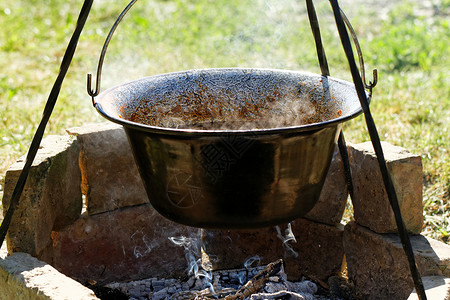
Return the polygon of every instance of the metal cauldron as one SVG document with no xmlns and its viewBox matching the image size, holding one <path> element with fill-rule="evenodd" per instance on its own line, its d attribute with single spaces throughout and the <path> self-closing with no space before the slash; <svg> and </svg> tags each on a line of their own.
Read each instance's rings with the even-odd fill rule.
<svg viewBox="0 0 450 300">
<path fill-rule="evenodd" d="M 353 84 L 341 80 L 309 73 L 280 70 L 231 68 L 227 69 L 204 69 L 158 75 L 137 80 L 108 89 L 95 98 L 94 104 L 99 113 L 108 119 L 124 126 L 150 201 L 156 210 L 169 219 L 185 225 L 208 228 L 246 228 L 266 226 L 289 221 L 306 214 L 317 202 L 324 182 L 343 122 L 361 114 L 361 107 Z"/>
</svg>

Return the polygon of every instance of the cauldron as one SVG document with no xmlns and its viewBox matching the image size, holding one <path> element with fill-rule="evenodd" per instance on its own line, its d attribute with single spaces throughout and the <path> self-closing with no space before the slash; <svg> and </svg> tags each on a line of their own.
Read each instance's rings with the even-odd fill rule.
<svg viewBox="0 0 450 300">
<path fill-rule="evenodd" d="M 151 204 L 162 215 L 178 223 L 201 228 L 255 228 L 287 222 L 304 215 L 314 206 L 319 197 L 343 123 L 361 113 L 361 107 L 353 84 L 335 78 L 303 72 L 267 69 L 227 68 L 223 69 L 201 69 L 151 76 L 110 88 L 96 97 L 94 104 L 99 113 L 106 118 L 124 127 Z"/>
</svg>

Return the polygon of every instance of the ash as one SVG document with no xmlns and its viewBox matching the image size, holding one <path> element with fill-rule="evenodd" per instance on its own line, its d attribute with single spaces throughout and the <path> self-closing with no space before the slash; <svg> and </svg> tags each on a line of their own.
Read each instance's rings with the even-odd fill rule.
<svg viewBox="0 0 450 300">
<path fill-rule="evenodd" d="M 288 281 L 281 261 L 277 261 L 266 266 L 262 266 L 249 268 L 217 271 L 194 275 L 184 279 L 162 279 L 154 278 L 124 283 L 110 283 L 104 287 L 119 291 L 128 297 L 129 300 L 160 299 L 170 299 L 179 300 L 196 299 L 200 300 L 217 299 L 229 300 L 240 299 L 258 300 L 269 299 L 325 300 L 329 298 L 320 295 L 316 295 L 318 288 L 314 282 L 306 280 L 298 282 L 292 282 Z M 338 300 L 338 298 L 332 298 Z"/>
</svg>

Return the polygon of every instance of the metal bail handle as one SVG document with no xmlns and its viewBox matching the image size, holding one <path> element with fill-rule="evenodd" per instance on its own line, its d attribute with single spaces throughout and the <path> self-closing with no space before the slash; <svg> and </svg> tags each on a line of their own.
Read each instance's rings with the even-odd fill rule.
<svg viewBox="0 0 450 300">
<path fill-rule="evenodd" d="M 377 74 L 377 69 L 373 69 L 373 78 L 371 82 L 370 80 L 368 85 L 366 82 L 365 75 L 365 70 L 364 61 L 361 49 L 356 33 L 353 28 L 349 20 L 345 14 L 342 9 L 339 8 L 340 14 L 345 24 L 350 32 L 352 39 L 356 48 L 359 60 L 361 76 L 361 78 L 364 84 L 364 88 L 368 90 L 370 95 L 371 95 L 372 89 L 376 86 L 378 77 Z"/>
<path fill-rule="evenodd" d="M 89 73 L 87 76 L 87 91 L 92 98 L 93 105 L 95 103 L 94 98 L 98 95 L 100 91 L 101 79 L 102 68 L 104 59 L 108 46 L 113 35 L 116 29 L 121 21 L 125 15 L 138 0 L 132 0 L 125 8 L 121 13 L 115 22 L 110 31 L 106 39 L 101 52 L 97 69 L 96 82 L 96 86 L 94 91 L 92 88 L 92 74 Z M 372 88 L 377 84 L 377 71 L 375 68 L 373 71 L 373 80 L 367 84 L 365 78 L 364 62 L 360 46 L 355 32 L 350 22 L 342 10 L 340 10 L 343 19 L 350 32 L 356 48 L 358 55 L 360 64 L 361 74 L 362 79 L 364 83 L 365 88 L 371 93 Z M 307 4 L 312 4 L 311 0 L 307 0 Z"/>
<path fill-rule="evenodd" d="M 88 94 L 92 97 L 93 104 L 95 104 L 94 98 L 99 94 L 100 90 L 101 75 L 103 63 L 107 48 L 114 33 L 117 27 L 125 15 L 138 0 L 132 0 L 125 8 L 119 16 L 112 27 L 106 39 L 102 49 L 98 64 L 97 71 L 96 83 L 95 92 L 92 88 L 92 74 L 89 73 L 87 76 L 87 90 Z"/>
</svg>

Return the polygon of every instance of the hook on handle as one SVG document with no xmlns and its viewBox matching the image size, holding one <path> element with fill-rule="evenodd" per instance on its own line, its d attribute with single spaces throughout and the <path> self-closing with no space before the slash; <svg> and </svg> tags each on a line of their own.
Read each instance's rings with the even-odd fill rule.
<svg viewBox="0 0 450 300">
<path fill-rule="evenodd" d="M 88 94 L 92 97 L 92 101 L 94 105 L 94 98 L 98 95 L 100 91 L 101 75 L 104 58 L 110 41 L 117 27 L 125 15 L 129 10 L 138 0 L 132 0 L 125 8 L 121 13 L 115 22 L 110 31 L 106 39 L 101 52 L 97 69 L 96 83 L 95 90 L 92 89 L 92 74 L 87 74 L 87 90 Z"/>
<path fill-rule="evenodd" d="M 327 76 L 330 74 L 326 57 L 324 49 L 322 43 L 320 34 L 320 30 L 314 6 L 312 0 L 306 0 L 307 10 L 311 28 L 313 33 L 315 43 L 318 56 L 319 63 L 322 73 L 322 75 Z M 349 29 L 352 38 L 355 45 L 359 60 L 361 72 L 361 78 L 364 85 L 364 88 L 368 90 L 370 95 L 372 93 L 372 89 L 376 86 L 377 82 L 377 69 L 373 69 L 373 80 L 367 84 L 365 77 L 365 69 L 363 57 L 362 53 L 357 36 L 349 20 L 346 16 L 342 9 L 339 8 L 340 15 L 343 20 L 345 25 Z"/>
<path fill-rule="evenodd" d="M 97 76 L 96 87 L 95 92 L 92 88 L 92 75 L 93 74 L 89 73 L 87 75 L 87 91 L 90 96 L 94 98 L 94 97 L 98 95 L 99 93 L 100 80 L 99 80 Z"/>
</svg>

